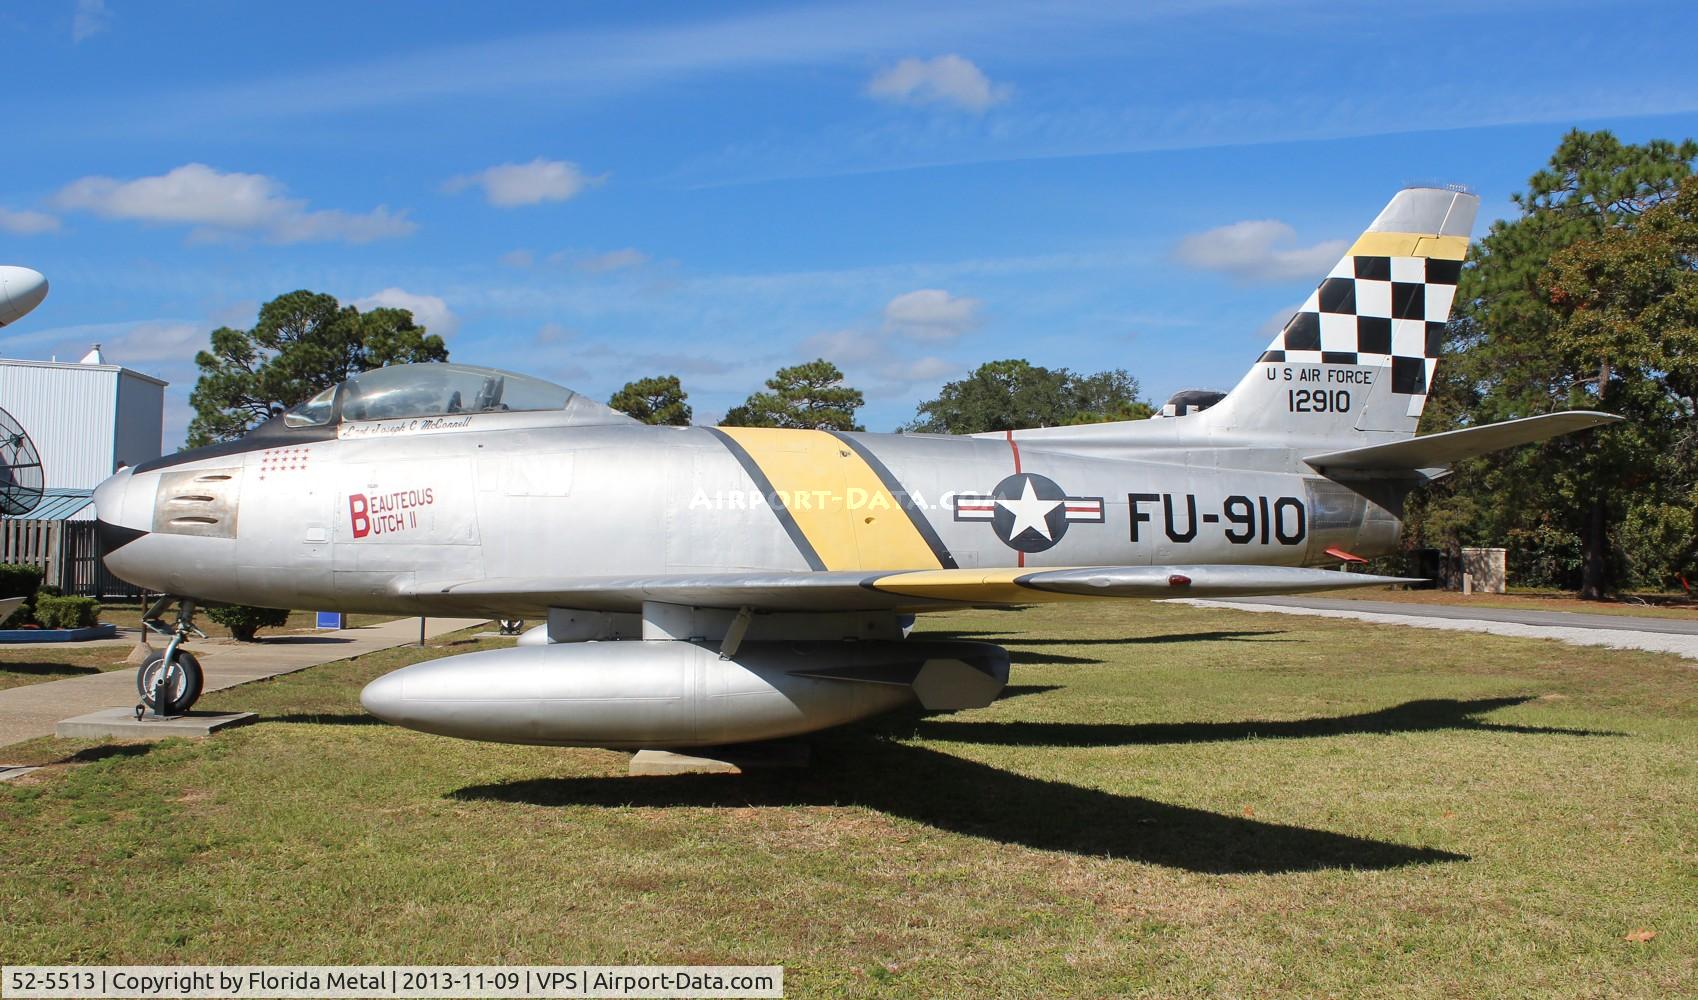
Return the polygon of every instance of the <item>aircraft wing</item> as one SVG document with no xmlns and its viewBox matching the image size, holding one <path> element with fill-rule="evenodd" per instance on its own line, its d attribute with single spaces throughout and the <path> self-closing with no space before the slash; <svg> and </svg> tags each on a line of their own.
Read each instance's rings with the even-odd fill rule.
<svg viewBox="0 0 1698 1000">
<path fill-rule="evenodd" d="M 1595 411 L 1565 411 L 1432 434 L 1389 443 L 1307 457 L 1303 460 L 1318 471 L 1330 476 L 1366 473 L 1400 472 L 1443 467 L 1465 459 L 1623 420 L 1621 416 Z"/>
<path fill-rule="evenodd" d="M 990 605 L 1017 605 L 1075 599 L 1251 596 L 1418 582 L 1405 579 L 1309 568 L 1236 565 L 1162 565 L 1034 569 L 944 569 L 889 572 L 719 573 L 587 578 L 539 577 L 420 582 L 402 593 L 446 606 L 542 609 L 552 607 L 608 611 L 638 611 L 644 601 L 727 609 L 746 607 L 770 611 L 812 611 L 919 610 Z"/>
</svg>

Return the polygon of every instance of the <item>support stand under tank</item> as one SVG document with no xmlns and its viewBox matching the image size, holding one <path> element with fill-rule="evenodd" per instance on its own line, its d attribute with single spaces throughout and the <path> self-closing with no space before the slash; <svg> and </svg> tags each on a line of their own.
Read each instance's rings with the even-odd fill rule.
<svg viewBox="0 0 1698 1000">
<path fill-rule="evenodd" d="M 628 776 L 668 776 L 698 774 L 741 774 L 753 771 L 807 768 L 812 753 L 808 744 L 794 741 L 774 741 L 672 751 L 653 749 L 639 750 L 631 759 L 628 766 Z"/>
</svg>

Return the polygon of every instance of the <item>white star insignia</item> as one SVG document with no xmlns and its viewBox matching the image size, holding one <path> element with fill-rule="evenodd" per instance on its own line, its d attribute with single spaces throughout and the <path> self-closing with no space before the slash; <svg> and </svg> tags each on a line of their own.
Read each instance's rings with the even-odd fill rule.
<svg viewBox="0 0 1698 1000">
<path fill-rule="evenodd" d="M 1034 530 L 1047 540 L 1054 541 L 1047 522 L 1047 516 L 1064 503 L 1064 499 L 1046 500 L 1036 497 L 1032 479 L 1026 478 L 1022 494 L 1018 499 L 997 498 L 996 503 L 1014 514 L 1014 522 L 1007 535 L 1010 540 L 1019 537 L 1026 529 Z"/>
</svg>

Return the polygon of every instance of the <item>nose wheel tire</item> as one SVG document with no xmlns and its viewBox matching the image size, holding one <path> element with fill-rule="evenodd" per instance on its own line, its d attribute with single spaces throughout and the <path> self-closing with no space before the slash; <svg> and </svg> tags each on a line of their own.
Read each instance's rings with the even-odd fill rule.
<svg viewBox="0 0 1698 1000">
<path fill-rule="evenodd" d="M 137 687 L 144 706 L 159 715 L 179 715 L 188 711 L 200 696 L 203 684 L 203 672 L 197 659 L 188 651 L 178 650 L 175 655 L 174 662 L 166 676 L 164 691 L 166 704 L 162 707 L 155 705 L 156 690 L 161 672 L 165 669 L 165 652 L 156 651 L 145 660 L 137 672 Z"/>
</svg>

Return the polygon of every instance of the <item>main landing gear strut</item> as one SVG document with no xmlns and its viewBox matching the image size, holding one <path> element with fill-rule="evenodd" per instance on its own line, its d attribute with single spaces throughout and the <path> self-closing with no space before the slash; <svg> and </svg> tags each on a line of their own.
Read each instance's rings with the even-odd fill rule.
<svg viewBox="0 0 1698 1000">
<path fill-rule="evenodd" d="M 164 651 L 154 651 L 140 666 L 136 678 L 138 693 L 142 700 L 134 709 L 138 722 L 144 717 L 163 718 L 185 714 L 202 693 L 203 673 L 197 659 L 188 650 L 181 648 L 190 635 L 206 638 L 206 634 L 192 624 L 196 602 L 187 598 L 181 599 L 175 625 L 167 624 L 162 617 L 176 598 L 165 596 L 155 602 L 143 619 L 143 626 L 155 634 L 171 636 Z"/>
</svg>

